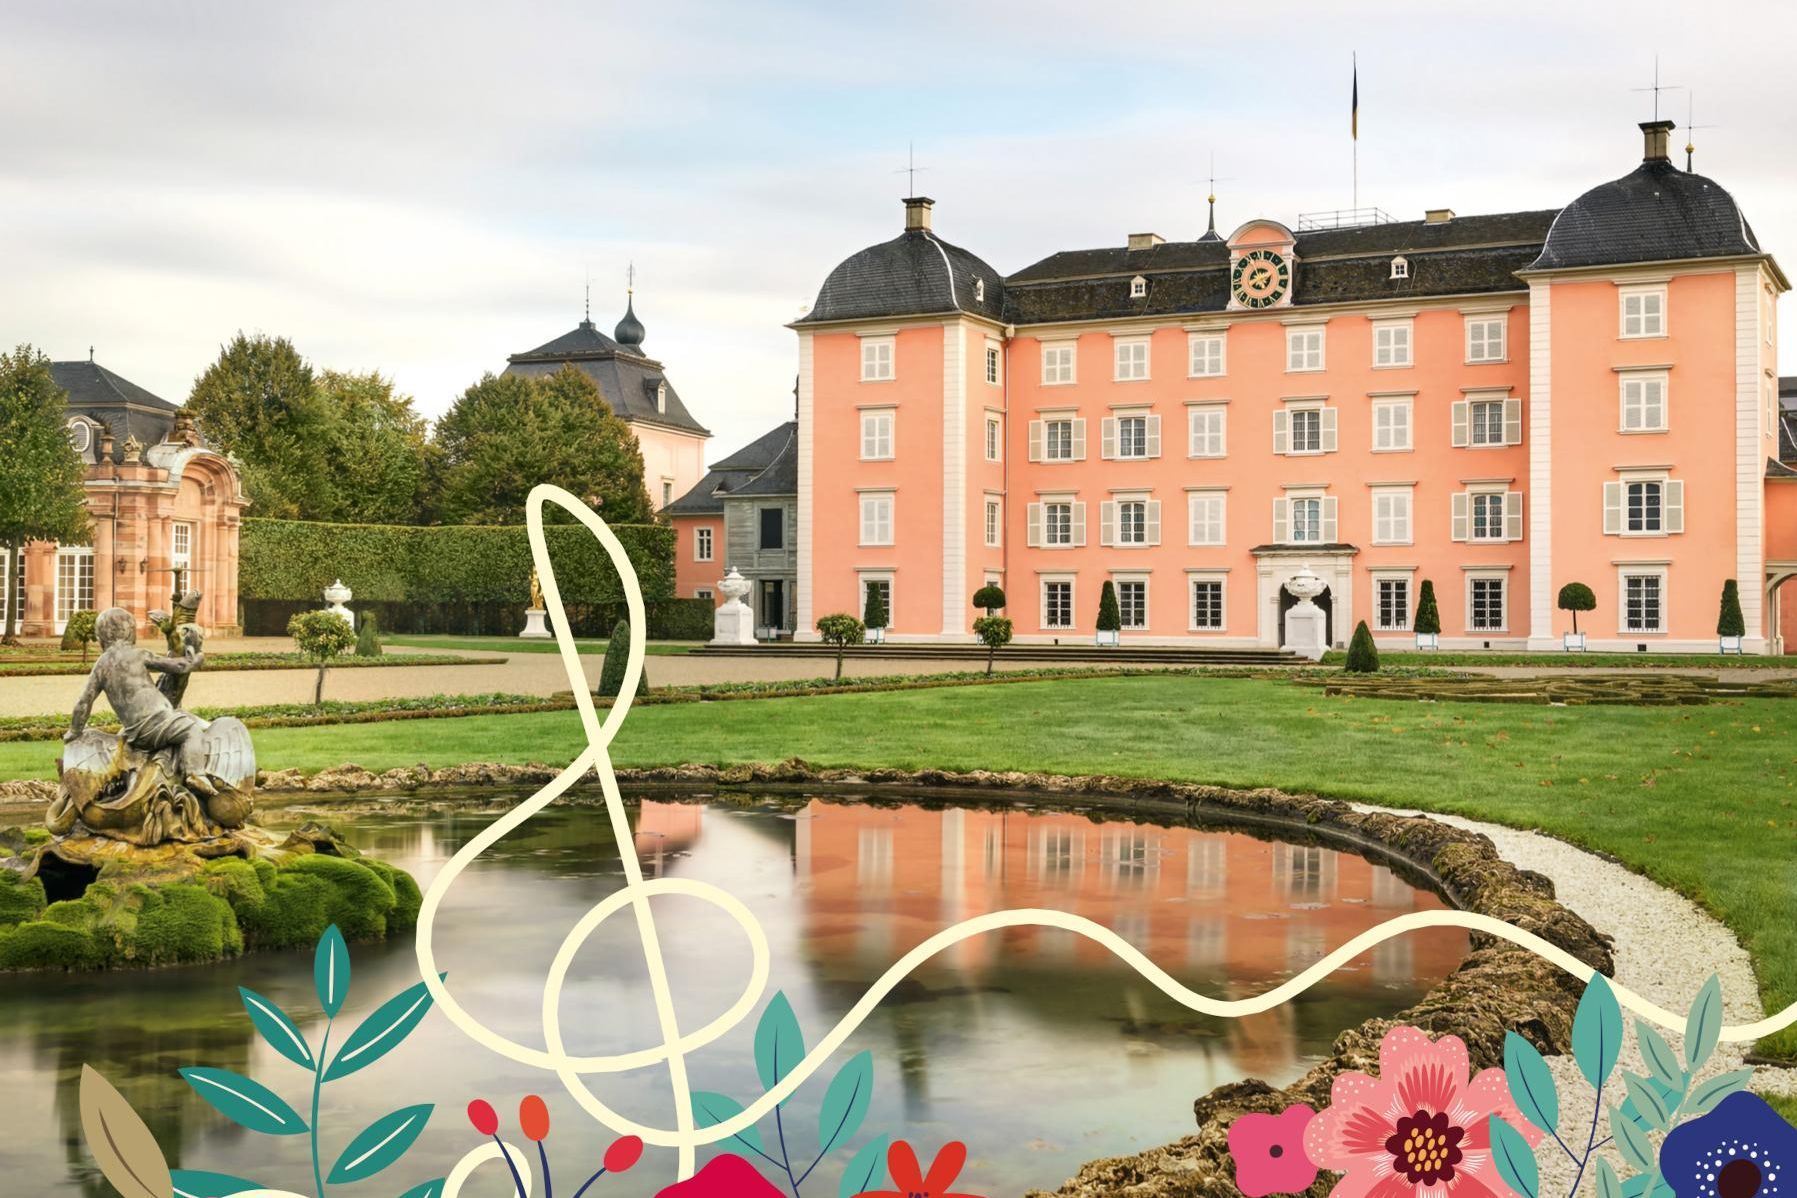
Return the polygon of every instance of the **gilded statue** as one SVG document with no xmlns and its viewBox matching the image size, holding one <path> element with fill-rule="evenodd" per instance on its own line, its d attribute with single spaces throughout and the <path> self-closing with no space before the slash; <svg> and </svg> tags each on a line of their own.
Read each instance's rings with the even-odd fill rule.
<svg viewBox="0 0 1797 1198">
<path fill-rule="evenodd" d="M 530 610 L 539 611 L 544 610 L 544 601 L 537 570 L 533 566 L 529 579 L 530 601 Z"/>
</svg>

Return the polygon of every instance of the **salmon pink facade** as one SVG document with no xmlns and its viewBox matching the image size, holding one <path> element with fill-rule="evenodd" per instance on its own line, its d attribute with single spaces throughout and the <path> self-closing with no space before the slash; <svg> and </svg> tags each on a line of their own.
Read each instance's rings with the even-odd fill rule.
<svg viewBox="0 0 1797 1198">
<path fill-rule="evenodd" d="M 1556 604 L 1563 585 L 1585 583 L 1598 601 L 1577 623 L 1590 650 L 1715 651 L 1721 587 L 1739 579 L 1748 652 L 1780 651 L 1779 586 L 1797 567 L 1780 460 L 1776 302 L 1789 285 L 1723 188 L 1667 159 L 1668 122 L 1647 124 L 1641 167 L 1560 209 L 1466 217 L 1438 209 L 1419 222 L 1252 220 L 1225 238 L 1214 228 L 1191 243 L 1133 234 L 1123 247 L 1058 253 L 1006 277 L 931 231 L 931 200 L 906 200 L 906 231 L 839 264 L 799 322 L 797 635 L 810 638 L 819 615 L 862 610 L 868 587 L 887 589 L 890 640 L 970 640 L 971 593 L 988 581 L 1004 586 L 1019 641 L 1090 643 L 1104 584 L 1115 588 L 1126 642 L 1276 648 L 1286 644 L 1287 582 L 1306 567 L 1323 581 L 1328 643 L 1341 647 L 1363 619 L 1385 647 L 1411 646 L 1425 582 L 1439 605 L 1441 648 L 1562 649 L 1574 618 Z"/>
</svg>

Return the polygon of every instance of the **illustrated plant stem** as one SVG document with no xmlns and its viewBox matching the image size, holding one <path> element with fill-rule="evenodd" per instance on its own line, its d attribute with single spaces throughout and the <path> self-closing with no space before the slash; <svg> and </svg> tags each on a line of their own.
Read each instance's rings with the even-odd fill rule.
<svg viewBox="0 0 1797 1198">
<path fill-rule="evenodd" d="M 320 1165 L 318 1128 L 322 1083 L 328 1055 L 328 1050 L 334 1017 L 327 1017 L 326 1031 L 315 1061 L 311 1108 L 310 1141 L 312 1164 L 316 1186 L 319 1198 L 325 1198 L 325 1189 Z"/>
<path fill-rule="evenodd" d="M 573 1198 L 581 1198 L 589 1187 L 608 1171 L 603 1166 L 589 1177 L 575 1192 Z"/>
<path fill-rule="evenodd" d="M 1594 1152 L 1598 1146 L 1596 1134 L 1600 1117 L 1604 1109 L 1602 1103 L 1603 1085 L 1601 1081 L 1597 1087 L 1587 1146 L 1583 1159 L 1579 1160 L 1573 1183 L 1568 1192 L 1567 1198 L 1572 1198 L 1576 1195 L 1584 1173 Z"/>
<path fill-rule="evenodd" d="M 506 1163 L 514 1181 L 515 1187 L 519 1198 L 527 1198 L 527 1192 L 515 1164 L 498 1135 L 494 1133 L 493 1138 L 496 1145 L 500 1147 L 501 1157 Z"/>
<path fill-rule="evenodd" d="M 799 1183 L 792 1171 L 790 1163 L 790 1155 L 785 1141 L 781 1106 L 776 1105 L 776 1125 L 781 1151 L 781 1159 L 779 1163 L 786 1173 L 795 1198 L 800 1198 Z"/>
<path fill-rule="evenodd" d="M 547 1157 L 545 1143 L 539 1139 L 537 1143 L 540 1161 L 542 1166 L 545 1191 L 545 1198 L 553 1198 L 553 1184 L 549 1164 Z"/>
<path fill-rule="evenodd" d="M 1580 1161 L 1578 1154 L 1574 1153 L 1561 1137 L 1556 1130 L 1551 1130 L 1550 1134 L 1572 1161 L 1576 1164 Z"/>
</svg>

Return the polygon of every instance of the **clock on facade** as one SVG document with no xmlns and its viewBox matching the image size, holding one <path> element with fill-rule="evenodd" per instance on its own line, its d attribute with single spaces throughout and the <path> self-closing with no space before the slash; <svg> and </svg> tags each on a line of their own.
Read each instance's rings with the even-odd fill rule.
<svg viewBox="0 0 1797 1198">
<path fill-rule="evenodd" d="M 1246 252 L 1237 258 L 1232 269 L 1232 291 L 1237 303 L 1248 308 L 1263 308 L 1273 306 L 1286 296 L 1290 285 L 1290 266 L 1284 257 L 1274 250 L 1260 249 Z"/>
</svg>

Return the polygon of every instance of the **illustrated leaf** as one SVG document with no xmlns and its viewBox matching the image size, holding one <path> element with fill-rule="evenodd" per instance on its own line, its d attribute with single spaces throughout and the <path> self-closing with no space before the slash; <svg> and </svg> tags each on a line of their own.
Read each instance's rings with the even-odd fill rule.
<svg viewBox="0 0 1797 1198">
<path fill-rule="evenodd" d="M 277 1005 L 256 992 L 244 987 L 239 987 L 240 996 L 250 1020 L 266 1042 L 285 1058 L 309 1070 L 316 1068 L 312 1052 L 304 1036 L 293 1022 Z"/>
<path fill-rule="evenodd" d="M 1500 1175 L 1513 1191 L 1525 1198 L 1538 1198 L 1540 1184 L 1539 1165 L 1532 1149 L 1523 1135 L 1500 1116 L 1491 1116 L 1489 1126 L 1492 1157 Z"/>
<path fill-rule="evenodd" d="M 783 992 L 777 992 L 764 1011 L 758 1025 L 755 1038 L 755 1056 L 758 1073 L 765 1089 L 773 1089 L 804 1056 L 803 1038 L 796 1016 Z"/>
<path fill-rule="evenodd" d="M 865 1118 L 871 1101 L 873 1085 L 873 1063 L 871 1052 L 863 1051 L 845 1063 L 838 1071 L 828 1087 L 819 1116 L 819 1155 L 827 1153 L 837 1144 L 852 1138 Z"/>
<path fill-rule="evenodd" d="M 1690 1115 L 1705 1115 L 1729 1095 L 1743 1088 L 1752 1076 L 1752 1069 L 1743 1069 L 1719 1075 L 1694 1087 L 1683 1106 Z"/>
<path fill-rule="evenodd" d="M 1723 1017 L 1721 984 L 1718 976 L 1712 974 L 1704 984 L 1687 1018 L 1684 1045 L 1687 1071 L 1695 1074 L 1707 1060 L 1717 1045 Z"/>
<path fill-rule="evenodd" d="M 1600 1087 L 1614 1068 L 1620 1053 L 1623 1026 L 1620 1008 L 1607 980 L 1600 974 L 1594 972 L 1582 996 L 1575 1015 L 1572 1038 L 1575 1059 L 1586 1079 L 1595 1087 Z"/>
<path fill-rule="evenodd" d="M 342 1184 L 364 1180 L 394 1163 L 409 1149 L 424 1129 L 433 1110 L 432 1104 L 420 1104 L 395 1111 L 377 1120 L 353 1138 L 332 1167 L 327 1179 L 330 1184 Z"/>
<path fill-rule="evenodd" d="M 1655 1156 L 1653 1148 L 1644 1131 L 1634 1122 L 1621 1113 L 1620 1107 L 1613 1107 L 1610 1112 L 1612 1133 L 1624 1159 L 1641 1171 L 1652 1171 L 1655 1167 Z"/>
<path fill-rule="evenodd" d="M 1614 1170 L 1607 1159 L 1599 1157 L 1596 1181 L 1596 1198 L 1622 1198 L 1622 1189 Z"/>
<path fill-rule="evenodd" d="M 1635 1024 L 1638 1045 L 1653 1077 L 1668 1089 L 1682 1094 L 1688 1079 L 1678 1063 L 1678 1058 L 1666 1040 L 1650 1025 L 1643 1020 L 1637 1020 Z"/>
<path fill-rule="evenodd" d="M 425 982 L 420 982 L 390 999 L 364 1018 L 351 1033 L 324 1072 L 323 1081 L 331 1081 L 354 1073 L 378 1060 L 399 1045 L 417 1026 L 431 1008 L 433 999 Z"/>
<path fill-rule="evenodd" d="M 223 1174 L 198 1171 L 176 1170 L 172 1174 L 174 1198 L 226 1198 L 239 1193 L 266 1188 L 259 1183 Z"/>
<path fill-rule="evenodd" d="M 882 1188 L 888 1180 L 887 1154 L 890 1137 L 883 1135 L 863 1146 L 852 1158 L 839 1185 L 838 1198 L 854 1198 L 865 1191 Z"/>
<path fill-rule="evenodd" d="M 1559 1115 L 1559 1103 L 1556 1085 L 1549 1069 L 1538 1050 L 1526 1039 L 1513 1031 L 1506 1033 L 1504 1056 L 1505 1075 L 1512 1098 L 1523 1116 L 1543 1132 L 1556 1132 Z"/>
<path fill-rule="evenodd" d="M 190 1067 L 180 1070 L 180 1074 L 196 1092 L 222 1114 L 250 1130 L 273 1135 L 293 1135 L 305 1133 L 308 1125 L 283 1099 L 258 1082 L 227 1070 L 204 1067 Z"/>
<path fill-rule="evenodd" d="M 1661 1097 L 1647 1079 L 1631 1073 L 1624 1073 L 1623 1078 L 1628 1100 L 1646 1121 L 1648 1130 L 1657 1130 L 1665 1127 L 1671 1118 L 1671 1108 Z"/>
<path fill-rule="evenodd" d="M 440 1198 L 448 1178 L 439 1178 L 425 1182 L 404 1193 L 400 1198 Z"/>
<path fill-rule="evenodd" d="M 1674 1191 L 1665 1182 L 1658 1171 L 1633 1176 L 1624 1181 L 1621 1186 L 1622 1198 L 1674 1198 Z"/>
<path fill-rule="evenodd" d="M 1633 1122 L 1644 1132 L 1658 1130 L 1663 1126 L 1670 1126 L 1671 1121 L 1670 1114 L 1665 1121 L 1659 1121 L 1650 1107 L 1645 1108 L 1636 1103 L 1632 1097 L 1625 1097 L 1620 1108 L 1624 1116 Z M 1658 1097 L 1669 1113 L 1677 1110 L 1682 1100 L 1682 1092 L 1665 1086 L 1655 1078 L 1640 1079 L 1645 1087 Z"/>
<path fill-rule="evenodd" d="M 701 1128 L 711 1127 L 734 1118 L 745 1109 L 743 1105 L 723 1094 L 706 1091 L 693 1091 L 692 1096 L 692 1105 L 696 1123 Z M 756 1125 L 751 1125 L 732 1137 L 758 1152 L 766 1152 Z"/>
<path fill-rule="evenodd" d="M 348 951 L 342 934 L 336 925 L 332 924 L 323 933 L 315 951 L 314 978 L 317 995 L 326 1014 L 334 1018 L 343 1005 L 350 983 L 350 965 Z"/>
<path fill-rule="evenodd" d="M 172 1191 L 171 1175 L 163 1154 L 142 1118 L 104 1076 L 84 1063 L 79 1084 L 79 1107 L 84 1138 L 103 1175 L 124 1198 L 168 1198 Z"/>
</svg>

